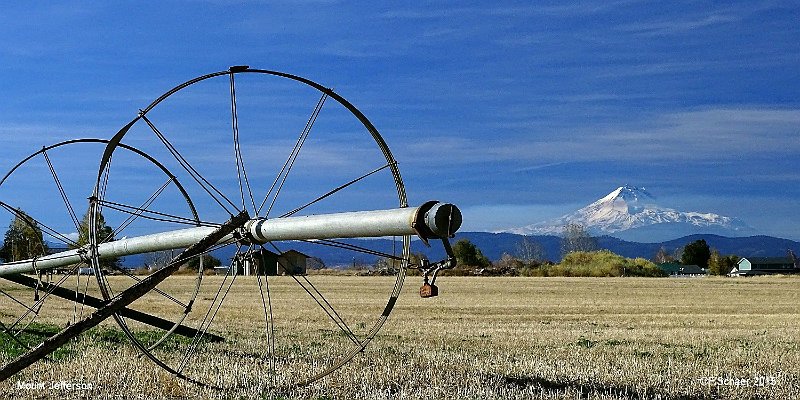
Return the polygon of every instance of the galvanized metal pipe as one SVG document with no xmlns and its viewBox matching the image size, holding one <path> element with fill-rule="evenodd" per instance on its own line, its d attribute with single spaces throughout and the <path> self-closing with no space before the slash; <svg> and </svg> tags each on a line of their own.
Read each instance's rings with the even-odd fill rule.
<svg viewBox="0 0 800 400">
<path fill-rule="evenodd" d="M 188 247 L 214 231 L 214 227 L 198 227 L 122 239 L 98 245 L 97 251 L 100 258 L 115 258 L 130 255 Z M 84 248 L 65 251 L 32 259 L 0 264 L 0 276 L 8 274 L 23 273 L 31 273 L 35 271 L 66 267 L 88 260 L 89 255 Z"/>
<path fill-rule="evenodd" d="M 250 236 L 247 240 L 263 243 L 273 241 L 371 237 L 418 235 L 425 239 L 452 235 L 461 226 L 461 212 L 452 204 L 429 202 L 419 207 L 316 215 L 270 219 L 253 219 L 245 223 L 244 229 Z M 97 251 L 100 258 L 113 258 L 144 253 L 189 247 L 214 231 L 214 227 L 197 227 L 122 239 L 98 245 Z M 79 263 L 88 256 L 84 250 L 76 249 L 32 259 L 0 264 L 0 276 L 18 273 L 30 273 L 36 271 L 70 266 Z M 230 233 L 218 242 L 222 243 L 232 241 L 233 237 Z"/>
</svg>

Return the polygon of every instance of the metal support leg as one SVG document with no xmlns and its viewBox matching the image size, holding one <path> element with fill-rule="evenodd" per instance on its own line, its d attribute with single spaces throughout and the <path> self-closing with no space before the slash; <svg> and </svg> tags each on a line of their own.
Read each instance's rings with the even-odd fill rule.
<svg viewBox="0 0 800 400">
<path fill-rule="evenodd" d="M 86 305 L 96 309 L 102 308 L 107 303 L 102 299 L 76 292 L 50 283 L 42 282 L 38 288 L 39 290 L 54 296 Z M 171 321 L 139 311 L 127 308 L 123 308 L 117 313 L 121 316 L 167 331 L 173 328 L 175 323 Z M 18 284 L 32 288 L 36 288 L 39 283 L 37 280 L 21 274 L 10 275 L 2 276 L 2 278 Z M 174 333 L 187 337 L 192 338 L 199 333 L 196 329 L 184 325 L 180 325 L 175 329 Z M 223 337 L 213 334 L 207 333 L 203 336 L 214 342 L 224 341 Z"/>
<path fill-rule="evenodd" d="M 115 296 L 108 304 L 96 311 L 86 318 L 64 329 L 3 367 L 0 371 L 0 381 L 4 381 L 18 372 L 37 361 L 45 357 L 81 333 L 99 324 L 104 320 L 121 310 L 154 288 L 165 279 L 177 271 L 180 265 L 190 258 L 201 254 L 224 237 L 243 225 L 249 219 L 245 211 L 234 217 L 227 222 L 177 256 L 168 266 L 160 270 Z"/>
</svg>

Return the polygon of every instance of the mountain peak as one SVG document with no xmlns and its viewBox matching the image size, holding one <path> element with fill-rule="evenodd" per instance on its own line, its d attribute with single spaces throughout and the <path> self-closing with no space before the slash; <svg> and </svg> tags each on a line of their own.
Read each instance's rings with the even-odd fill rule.
<svg viewBox="0 0 800 400">
<path fill-rule="evenodd" d="M 573 223 L 584 225 L 593 235 L 612 235 L 625 239 L 633 239 L 631 235 L 645 236 L 645 239 L 657 241 L 670 239 L 692 233 L 714 233 L 730 236 L 740 236 L 744 234 L 752 234 L 754 230 L 738 219 L 712 213 L 684 212 L 660 206 L 655 203 L 655 197 L 644 188 L 625 184 L 596 201 L 572 213 L 553 220 L 504 231 L 506 232 L 528 234 L 560 234 L 566 224 Z M 635 240 L 644 239 L 638 236 Z"/>
<path fill-rule="evenodd" d="M 656 200 L 644 187 L 639 187 L 628 185 L 627 184 L 619 187 L 598 201 L 605 202 L 618 200 L 638 202 L 641 199 L 645 199 Z"/>
<path fill-rule="evenodd" d="M 652 208 L 659 208 L 655 204 L 655 197 L 650 194 L 646 189 L 628 185 L 624 185 L 616 189 L 607 195 L 578 211 L 583 215 L 589 217 L 591 224 L 599 224 L 607 223 L 614 219 L 616 224 L 622 224 L 621 229 L 628 229 L 632 223 L 630 215 L 637 214 Z"/>
</svg>

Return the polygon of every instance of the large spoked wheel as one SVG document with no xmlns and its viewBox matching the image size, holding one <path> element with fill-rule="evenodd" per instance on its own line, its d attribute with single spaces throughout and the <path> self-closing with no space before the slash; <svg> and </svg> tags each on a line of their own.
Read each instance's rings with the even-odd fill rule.
<svg viewBox="0 0 800 400">
<path fill-rule="evenodd" d="M 97 168 L 80 160 L 99 159 L 110 141 L 101 139 L 75 139 L 43 147 L 16 164 L 0 180 L 0 223 L 9 226 L 4 242 L 3 267 L 11 267 L 17 264 L 29 264 L 33 268 L 29 272 L 3 276 L 0 285 L 0 331 L 11 346 L 22 350 L 31 349 L 66 326 L 78 321 L 104 304 L 95 282 L 95 276 L 105 280 L 109 274 L 134 283 L 142 279 L 143 271 L 130 271 L 122 267 L 121 260 L 106 260 L 102 269 L 93 270 L 90 265 L 89 236 L 87 197 L 91 194 L 86 190 L 93 186 Z M 185 213 L 191 216 L 193 226 L 199 224 L 194 206 L 180 183 L 162 164 L 140 150 L 124 144 L 118 144 L 119 158 L 135 162 L 148 174 L 167 182 L 159 191 L 180 200 Z M 125 310 L 120 314 L 158 326 L 156 341 L 164 341 L 177 329 L 185 316 L 185 312 L 162 312 L 160 318 L 131 313 Z M 76 254 L 74 263 L 55 269 L 37 267 L 36 259 L 52 253 L 60 253 L 66 258 Z M 198 292 L 190 290 L 180 294 L 170 294 L 158 288 L 153 293 L 181 304 L 192 303 Z M 125 234 L 127 226 L 142 215 L 132 215 L 115 230 L 104 229 L 106 242 Z M 196 272 L 195 277 L 197 289 L 202 275 Z"/>
<path fill-rule="evenodd" d="M 314 214 L 407 207 L 405 190 L 395 159 L 376 128 L 359 110 L 335 92 L 307 79 L 281 72 L 234 67 L 229 70 L 205 75 L 176 86 L 146 107 L 111 140 L 101 161 L 95 188 L 93 221 L 124 221 L 131 212 L 155 217 L 137 219 L 126 229 L 141 234 L 176 230 L 190 218 L 165 200 L 142 206 L 126 199 L 131 192 L 152 192 L 160 183 L 137 173 L 137 165 L 117 161 L 119 142 L 133 143 L 174 171 L 196 206 L 200 223 L 212 227 L 244 211 L 252 218 L 281 218 Z M 182 324 L 198 332 L 192 338 L 174 337 L 167 345 L 153 346 L 142 326 L 118 315 L 117 322 L 140 351 L 170 373 L 192 382 L 218 388 L 240 387 L 279 388 L 306 384 L 322 378 L 360 354 L 385 323 L 402 288 L 409 256 L 410 237 L 374 238 L 253 243 L 242 230 L 236 230 L 233 239 L 202 248 L 205 275 L 197 297 Z M 316 271 L 323 262 L 329 267 L 386 275 L 374 278 L 346 278 Z M 130 287 L 129 282 L 104 276 L 98 280 L 104 299 Z M 129 306 L 146 313 L 159 314 L 160 306 L 147 299 L 148 295 Z M 136 173 L 137 189 L 121 185 L 117 179 Z M 100 226 L 92 224 L 93 244 L 104 241 Z M 103 265 L 102 254 L 93 256 L 94 266 Z M 225 337 L 222 343 L 209 337 Z"/>
</svg>

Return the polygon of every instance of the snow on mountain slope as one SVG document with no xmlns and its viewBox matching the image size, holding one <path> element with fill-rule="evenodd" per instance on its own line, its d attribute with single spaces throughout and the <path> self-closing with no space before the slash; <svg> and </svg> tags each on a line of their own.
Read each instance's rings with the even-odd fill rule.
<svg viewBox="0 0 800 400">
<path fill-rule="evenodd" d="M 568 222 L 584 225 L 590 233 L 596 235 L 609 235 L 628 240 L 645 240 L 660 241 L 695 233 L 711 233 L 729 236 L 739 236 L 756 234 L 754 230 L 738 219 L 712 213 L 684 212 L 659 206 L 655 202 L 655 198 L 643 188 L 625 185 L 616 189 L 604 197 L 572 213 L 553 220 L 517 228 L 508 229 L 503 232 L 531 235 L 560 235 Z"/>
</svg>

